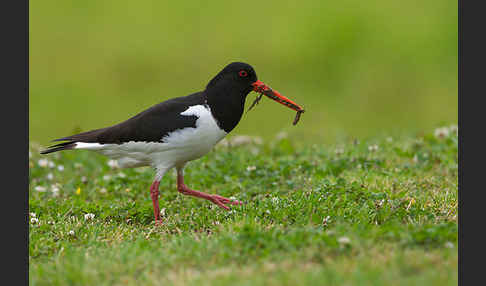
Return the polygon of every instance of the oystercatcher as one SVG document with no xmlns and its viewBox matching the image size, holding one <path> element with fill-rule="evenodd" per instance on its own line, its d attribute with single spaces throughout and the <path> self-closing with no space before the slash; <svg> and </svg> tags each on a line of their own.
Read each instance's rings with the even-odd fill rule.
<svg viewBox="0 0 486 286">
<path fill-rule="evenodd" d="M 54 141 L 67 141 L 49 147 L 40 154 L 46 154 L 63 150 L 83 149 L 95 151 L 118 161 L 119 166 L 123 168 L 145 166 L 152 166 L 156 172 L 154 180 L 150 187 L 150 194 L 153 204 L 154 215 L 156 223 L 161 223 L 158 199 L 160 182 L 166 172 L 175 167 L 177 171 L 177 188 L 180 193 L 201 198 L 208 200 L 226 210 L 231 209 L 226 205 L 239 205 L 241 202 L 220 196 L 189 189 L 184 183 L 183 170 L 187 162 L 201 157 L 210 151 L 213 147 L 217 143 L 233 130 L 240 120 L 244 111 L 245 98 L 252 91 L 256 91 L 266 95 L 276 101 L 296 110 L 300 107 L 292 101 L 271 89 L 258 79 L 254 69 L 248 64 L 240 62 L 233 62 L 220 71 L 207 85 L 204 91 L 194 93 L 187 96 L 174 98 L 155 105 L 125 121 L 109 127 L 89 131 L 53 140 Z"/>
</svg>

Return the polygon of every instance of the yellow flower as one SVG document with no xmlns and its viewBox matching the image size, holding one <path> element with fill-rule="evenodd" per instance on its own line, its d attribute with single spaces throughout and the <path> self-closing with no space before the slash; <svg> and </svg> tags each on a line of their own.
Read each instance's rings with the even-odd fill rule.
<svg viewBox="0 0 486 286">
<path fill-rule="evenodd" d="M 76 191 L 76 194 L 79 195 L 80 195 L 81 191 L 81 189 L 79 186 Z"/>
</svg>

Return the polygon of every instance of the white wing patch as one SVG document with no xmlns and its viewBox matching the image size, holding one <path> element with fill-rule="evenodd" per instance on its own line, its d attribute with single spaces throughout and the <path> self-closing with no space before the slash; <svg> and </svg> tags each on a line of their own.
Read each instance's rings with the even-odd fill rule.
<svg viewBox="0 0 486 286">
<path fill-rule="evenodd" d="M 103 148 L 104 145 L 103 144 L 95 143 L 91 143 L 77 142 L 75 148 L 73 149 L 77 149 L 94 150 L 98 150 L 102 148 Z"/>
</svg>

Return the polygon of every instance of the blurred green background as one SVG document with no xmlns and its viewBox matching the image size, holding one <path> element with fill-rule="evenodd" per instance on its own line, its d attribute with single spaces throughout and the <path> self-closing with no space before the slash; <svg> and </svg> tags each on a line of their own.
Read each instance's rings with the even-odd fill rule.
<svg viewBox="0 0 486 286">
<path fill-rule="evenodd" d="M 108 126 L 124 120 L 150 106 L 170 98 L 189 94 L 203 89 L 209 80 L 227 64 L 233 61 L 243 61 L 253 65 L 260 80 L 305 107 L 306 112 L 297 126 L 290 125 L 296 113 L 266 98 L 257 107 L 245 116 L 232 134 L 248 134 L 261 136 L 268 140 L 282 130 L 302 142 L 331 142 L 343 137 L 362 137 L 428 130 L 441 124 L 457 123 L 457 62 L 457 1 L 432 0 L 426 1 L 349 0 L 337 1 L 118 1 L 100 0 L 68 1 L 30 1 L 30 71 L 29 138 L 46 146 L 53 139 L 81 131 Z M 247 109 L 257 94 L 251 92 L 246 103 Z"/>
</svg>

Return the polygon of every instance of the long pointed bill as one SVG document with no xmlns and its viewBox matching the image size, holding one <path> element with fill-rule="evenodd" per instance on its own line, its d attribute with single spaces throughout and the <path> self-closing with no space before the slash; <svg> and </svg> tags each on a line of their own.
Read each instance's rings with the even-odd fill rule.
<svg viewBox="0 0 486 286">
<path fill-rule="evenodd" d="M 282 95 L 277 91 L 273 90 L 268 86 L 258 79 L 257 81 L 253 83 L 254 91 L 259 93 L 265 95 L 273 100 L 278 102 L 296 111 L 297 111 L 296 117 L 292 125 L 296 125 L 300 118 L 301 113 L 305 111 L 303 108 L 293 101 Z M 253 103 L 249 109 L 249 110 L 261 99 L 260 95 Z"/>
<path fill-rule="evenodd" d="M 272 99 L 296 111 L 300 111 L 304 109 L 291 100 L 282 95 L 278 92 L 274 90 L 273 90 L 268 86 L 259 80 L 258 80 L 252 84 L 254 88 L 253 90 L 256 92 L 263 94 Z"/>
</svg>

